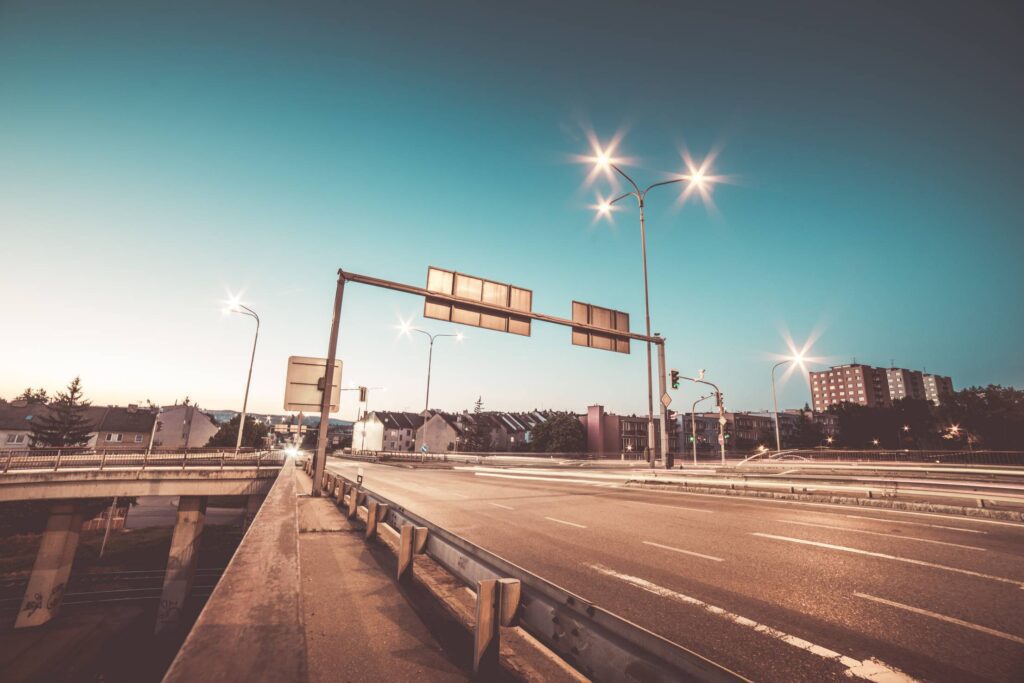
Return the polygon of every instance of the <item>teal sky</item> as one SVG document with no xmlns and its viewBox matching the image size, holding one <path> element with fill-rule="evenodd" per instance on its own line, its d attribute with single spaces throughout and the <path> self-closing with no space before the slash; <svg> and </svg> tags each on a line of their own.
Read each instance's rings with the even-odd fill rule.
<svg viewBox="0 0 1024 683">
<path fill-rule="evenodd" d="M 594 194 L 613 190 L 604 179 L 587 188 L 587 169 L 570 158 L 589 153 L 588 130 L 609 141 L 617 132 L 637 178 L 650 183 L 680 170 L 683 145 L 699 158 L 716 149 L 715 170 L 734 179 L 715 188 L 713 211 L 666 188 L 649 196 L 648 237 L 653 327 L 667 337 L 668 363 L 687 374 L 701 368 L 724 389 L 730 409 L 765 409 L 770 405 L 769 358 L 786 350 L 782 329 L 798 343 L 815 334 L 814 355 L 833 361 L 896 365 L 951 375 L 956 386 L 993 383 L 1024 385 L 1021 185 L 1024 178 L 1022 8 L 1017 2 L 724 2 L 657 4 L 488 3 L 0 2 L 0 295 L 0 396 L 10 397 L 28 385 L 57 389 L 78 373 L 96 404 L 190 397 L 209 408 L 240 408 L 253 321 L 220 313 L 226 290 L 239 291 L 263 319 L 249 408 L 280 411 L 288 355 L 325 356 L 335 272 L 344 269 L 422 286 L 430 264 L 532 288 L 535 310 L 566 317 L 573 298 L 628 311 L 638 332 L 642 327 L 643 294 L 636 209 L 623 207 L 612 224 L 593 221 Z M 531 339 L 467 328 L 462 346 L 441 339 L 435 348 L 432 408 L 468 409 L 479 394 L 493 409 L 583 408 L 595 402 L 621 413 L 646 410 L 643 347 L 626 356 L 570 346 L 568 330 L 536 324 Z M 421 410 L 427 349 L 423 338 L 398 339 L 394 327 L 402 317 L 435 332 L 455 327 L 422 319 L 419 299 L 353 284 L 346 291 L 340 347 L 345 383 L 387 387 L 371 394 L 370 407 Z M 808 401 L 806 384 L 793 377 L 779 393 L 785 407 Z M 695 391 L 679 391 L 674 408 L 688 409 Z M 351 392 L 340 417 L 356 414 Z"/>
</svg>

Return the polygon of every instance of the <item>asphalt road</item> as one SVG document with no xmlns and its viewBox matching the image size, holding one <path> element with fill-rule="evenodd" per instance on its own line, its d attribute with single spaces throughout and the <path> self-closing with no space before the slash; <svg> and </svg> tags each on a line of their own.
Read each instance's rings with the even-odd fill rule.
<svg viewBox="0 0 1024 683">
<path fill-rule="evenodd" d="M 516 564 L 756 681 L 876 680 L 1019 681 L 1024 673 L 1024 524 L 873 509 L 630 489 L 580 475 L 559 477 L 510 469 L 503 472 L 398 468 L 331 459 L 328 469 L 352 478 L 361 466 L 365 486 Z"/>
</svg>

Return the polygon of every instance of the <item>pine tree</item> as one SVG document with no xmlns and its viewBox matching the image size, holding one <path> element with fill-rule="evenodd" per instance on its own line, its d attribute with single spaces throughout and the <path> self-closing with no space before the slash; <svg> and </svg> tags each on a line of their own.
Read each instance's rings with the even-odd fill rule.
<svg viewBox="0 0 1024 683">
<path fill-rule="evenodd" d="M 466 434 L 464 445 L 464 449 L 469 452 L 478 452 L 487 450 L 491 447 L 490 438 L 490 431 L 487 426 L 484 419 L 482 397 L 478 397 L 478 399 L 475 403 L 472 422 Z"/>
<path fill-rule="evenodd" d="M 80 378 L 76 376 L 67 387 L 66 391 L 60 392 L 50 404 L 48 412 L 33 417 L 31 428 L 31 447 L 36 448 L 73 447 L 87 444 L 95 426 L 89 422 L 85 412 L 91 403 L 83 399 L 83 394 Z"/>
</svg>

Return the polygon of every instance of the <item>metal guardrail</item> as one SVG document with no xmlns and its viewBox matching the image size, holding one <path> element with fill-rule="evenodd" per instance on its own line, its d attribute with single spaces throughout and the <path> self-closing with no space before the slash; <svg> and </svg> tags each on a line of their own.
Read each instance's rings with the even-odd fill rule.
<svg viewBox="0 0 1024 683">
<path fill-rule="evenodd" d="M 28 470 L 47 470 L 54 471 L 78 469 L 133 468 L 143 469 L 152 468 L 217 468 L 242 466 L 247 467 L 281 467 L 286 456 L 282 453 L 264 450 L 247 450 L 203 449 L 183 451 L 107 450 L 93 451 L 81 449 L 56 449 L 47 451 L 14 451 L 0 452 L 3 473 Z"/>
<path fill-rule="evenodd" d="M 912 449 L 880 450 L 846 450 L 824 448 L 820 449 L 794 449 L 782 451 L 781 457 L 773 452 L 767 451 L 762 455 L 757 453 L 747 459 L 753 461 L 758 456 L 765 460 L 776 460 L 788 458 L 795 460 L 855 462 L 924 463 L 933 463 L 1024 466 L 1024 451 L 962 450 Z"/>
<path fill-rule="evenodd" d="M 428 529 L 424 552 L 467 586 L 480 593 L 480 582 L 497 579 L 519 580 L 521 588 L 517 624 L 546 647 L 556 653 L 590 679 L 597 681 L 635 680 L 656 683 L 685 680 L 706 681 L 745 681 L 743 677 L 685 648 L 616 615 L 474 544 L 341 475 L 325 473 L 320 487 L 332 492 L 340 488 L 339 502 L 354 494 L 360 503 L 388 506 L 381 520 L 395 531 L 407 525 Z M 367 522 L 373 521 L 368 513 Z"/>
</svg>

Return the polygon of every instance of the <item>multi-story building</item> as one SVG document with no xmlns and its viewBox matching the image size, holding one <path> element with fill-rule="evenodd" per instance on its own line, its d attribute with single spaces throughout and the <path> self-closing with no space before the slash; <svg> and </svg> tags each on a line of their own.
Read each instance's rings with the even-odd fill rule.
<svg viewBox="0 0 1024 683">
<path fill-rule="evenodd" d="M 372 411 L 365 415 L 353 425 L 352 448 L 359 451 L 413 451 L 416 445 L 417 431 L 423 424 L 424 417 L 415 413 L 383 411 Z"/>
<path fill-rule="evenodd" d="M 919 371 L 897 368 L 880 368 L 855 363 L 833 367 L 827 370 L 809 372 L 813 407 L 814 412 L 821 412 L 833 405 L 848 402 L 870 407 L 879 406 L 891 406 L 893 401 L 905 399 L 926 399 L 938 404 L 944 396 L 949 396 L 953 393 L 952 382 L 949 377 L 925 374 Z"/>
<path fill-rule="evenodd" d="M 925 389 L 923 375 L 920 371 L 916 371 L 893 367 L 885 370 L 890 401 L 905 399 L 925 399 Z"/>
<path fill-rule="evenodd" d="M 809 377 L 812 399 L 812 409 L 816 412 L 821 412 L 833 405 L 848 402 L 870 407 L 891 405 L 888 388 L 888 382 L 885 370 L 861 364 L 855 363 L 833 367 L 827 370 L 810 372 Z"/>
<path fill-rule="evenodd" d="M 924 393 L 924 397 L 936 405 L 940 405 L 951 397 L 954 392 L 952 381 L 950 377 L 931 374 L 923 374 Z"/>
<path fill-rule="evenodd" d="M 154 437 L 154 447 L 161 448 L 192 448 L 205 447 L 208 442 L 219 430 L 219 425 L 207 414 L 199 410 L 197 406 L 192 404 L 176 404 L 172 406 L 164 406 L 157 417 L 158 423 L 158 430 Z"/>
</svg>

